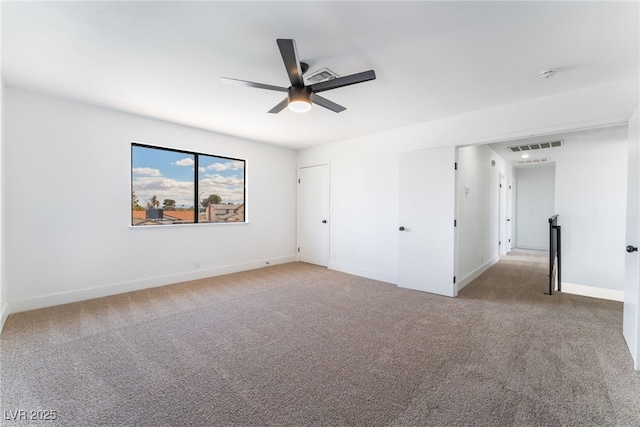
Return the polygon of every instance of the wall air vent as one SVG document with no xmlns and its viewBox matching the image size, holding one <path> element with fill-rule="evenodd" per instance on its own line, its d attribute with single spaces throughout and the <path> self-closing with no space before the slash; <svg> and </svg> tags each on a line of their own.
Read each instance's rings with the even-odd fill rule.
<svg viewBox="0 0 640 427">
<path fill-rule="evenodd" d="M 311 84 L 317 83 L 321 82 L 335 79 L 339 77 L 337 74 L 327 68 L 324 68 L 313 72 L 304 78 Z"/>
<path fill-rule="evenodd" d="M 536 164 L 545 163 L 551 161 L 551 158 L 542 158 L 538 159 L 532 159 L 522 160 L 518 161 L 518 164 L 523 164 L 521 165 L 528 164 Z"/>
<path fill-rule="evenodd" d="M 554 148 L 563 146 L 564 140 L 560 140 L 556 141 L 546 142 L 542 143 L 528 144 L 517 146 L 513 146 L 507 148 L 513 152 L 520 152 L 536 150 L 543 149 Z"/>
</svg>

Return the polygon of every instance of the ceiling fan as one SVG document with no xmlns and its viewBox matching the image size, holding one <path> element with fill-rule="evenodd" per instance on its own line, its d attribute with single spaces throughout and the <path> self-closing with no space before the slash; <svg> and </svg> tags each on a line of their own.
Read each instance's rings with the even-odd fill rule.
<svg viewBox="0 0 640 427">
<path fill-rule="evenodd" d="M 299 60 L 295 42 L 293 39 L 276 39 L 291 85 L 287 88 L 231 78 L 221 77 L 222 83 L 245 86 L 288 93 L 287 97 L 270 110 L 269 113 L 278 113 L 288 106 L 292 111 L 301 112 L 308 111 L 313 103 L 338 113 L 345 110 L 346 108 L 323 97 L 316 93 L 376 79 L 374 70 L 366 71 L 305 86 L 302 75 L 308 70 L 308 64 Z"/>
</svg>

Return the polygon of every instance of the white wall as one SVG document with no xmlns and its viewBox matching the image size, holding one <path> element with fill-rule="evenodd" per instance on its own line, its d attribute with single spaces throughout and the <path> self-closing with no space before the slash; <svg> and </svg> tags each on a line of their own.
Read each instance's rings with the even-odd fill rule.
<svg viewBox="0 0 640 427">
<path fill-rule="evenodd" d="M 303 166 L 331 162 L 331 202 L 332 208 L 330 238 L 330 268 L 390 282 L 397 283 L 398 271 L 398 170 L 399 154 L 427 148 L 449 145 L 465 145 L 490 142 L 606 124 L 626 122 L 638 103 L 638 79 L 629 79 L 613 83 L 488 109 L 428 122 L 417 125 L 309 148 L 298 152 L 298 165 Z"/>
<path fill-rule="evenodd" d="M 563 291 L 568 291 L 571 284 L 575 285 L 607 289 L 618 291 L 617 299 L 621 300 L 624 283 L 627 169 L 627 127 L 620 127 L 615 133 L 609 134 L 604 139 L 584 141 L 580 146 L 580 150 L 556 160 L 555 213 L 559 215 L 558 222 L 562 229 L 562 273 Z"/>
<path fill-rule="evenodd" d="M 310 156 L 308 162 L 304 153 L 299 159 L 299 166 L 306 166 L 330 162 L 331 183 L 330 194 L 330 251 L 329 268 L 393 283 L 397 283 L 398 224 L 398 167 L 398 153 L 381 146 L 364 149 L 343 149 L 337 144 L 318 147 L 319 156 Z"/>
<path fill-rule="evenodd" d="M 5 193 L 4 188 L 4 140 L 4 82 L 0 74 L 0 332 L 3 328 L 8 315 L 7 296 L 7 292 L 5 284 L 5 271 L 4 230 L 4 197 Z M 0 1 L 0 22 L 2 15 L 2 5 Z M 0 70 L 2 67 L 2 56 L 0 53 Z"/>
<path fill-rule="evenodd" d="M 510 182 L 513 174 L 513 168 L 489 147 L 485 145 L 459 147 L 457 160 L 458 166 L 457 189 L 457 279 L 459 289 L 465 286 L 489 267 L 499 260 L 499 173 L 505 175 L 505 182 Z"/>
<path fill-rule="evenodd" d="M 4 134 L 4 83 L 0 76 L 0 331 L 1 331 L 8 316 L 7 293 L 5 275 L 5 249 L 4 251 L 5 242 L 4 199 L 5 195 L 4 184 L 4 143 L 5 139 Z M 1 4 L 0 9 L 1 12 Z"/>
<path fill-rule="evenodd" d="M 296 178 L 295 152 L 289 150 L 109 110 L 97 108 L 10 87 L 5 87 L 4 146 L 5 198 L 5 259 L 7 295 L 13 312 L 246 269 L 295 260 L 295 220 Z M 247 160 L 247 213 L 251 223 L 150 227 L 130 227 L 130 145 L 132 141 L 243 159 Z M 201 269 L 193 268 L 196 257 L 201 263 Z"/>
<path fill-rule="evenodd" d="M 516 205 L 516 212 L 517 220 L 515 225 L 516 233 L 516 248 L 526 249 L 549 250 L 549 225 L 548 220 L 554 213 L 555 164 L 543 167 L 520 168 L 515 171 L 517 182 Z"/>
</svg>

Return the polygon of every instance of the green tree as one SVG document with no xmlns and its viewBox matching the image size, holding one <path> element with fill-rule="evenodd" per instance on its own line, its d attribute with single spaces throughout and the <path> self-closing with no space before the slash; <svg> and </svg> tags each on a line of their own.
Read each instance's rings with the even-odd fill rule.
<svg viewBox="0 0 640 427">
<path fill-rule="evenodd" d="M 154 209 L 159 207 L 160 203 L 157 199 L 157 197 L 155 194 L 152 198 L 147 201 L 147 208 L 150 209 Z"/>
<path fill-rule="evenodd" d="M 208 198 L 202 200 L 201 203 L 202 207 L 205 208 L 210 204 L 220 204 L 222 199 L 221 198 L 221 197 L 215 194 L 211 194 L 213 195 L 208 196 Z"/>
<path fill-rule="evenodd" d="M 176 210 L 176 201 L 172 199 L 164 199 L 163 204 L 163 209 L 168 210 Z"/>
<path fill-rule="evenodd" d="M 131 200 L 132 206 L 132 210 L 135 211 L 140 211 L 144 210 L 144 206 L 143 208 L 139 203 L 139 201 L 133 190 L 132 190 L 131 194 L 132 198 Z"/>
</svg>

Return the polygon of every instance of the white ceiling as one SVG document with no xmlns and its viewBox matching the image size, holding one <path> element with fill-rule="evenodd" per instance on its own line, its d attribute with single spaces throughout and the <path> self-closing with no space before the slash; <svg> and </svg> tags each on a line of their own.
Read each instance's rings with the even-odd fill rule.
<svg viewBox="0 0 640 427">
<path fill-rule="evenodd" d="M 2 77 L 8 85 L 45 92 L 88 103 L 296 149 L 405 126 L 457 114 L 633 77 L 639 75 L 639 2 L 366 2 L 218 2 L 2 2 Z M 374 68 L 378 79 L 321 93 L 325 97 L 348 108 L 339 115 L 317 106 L 308 113 L 298 114 L 285 110 L 275 115 L 266 112 L 283 99 L 283 93 L 221 84 L 219 77 L 223 76 L 288 87 L 289 83 L 276 43 L 276 38 L 295 38 L 300 58 L 310 64 L 310 72 L 326 67 L 342 76 Z M 554 79 L 540 80 L 537 75 L 547 67 L 558 71 Z"/>
</svg>

